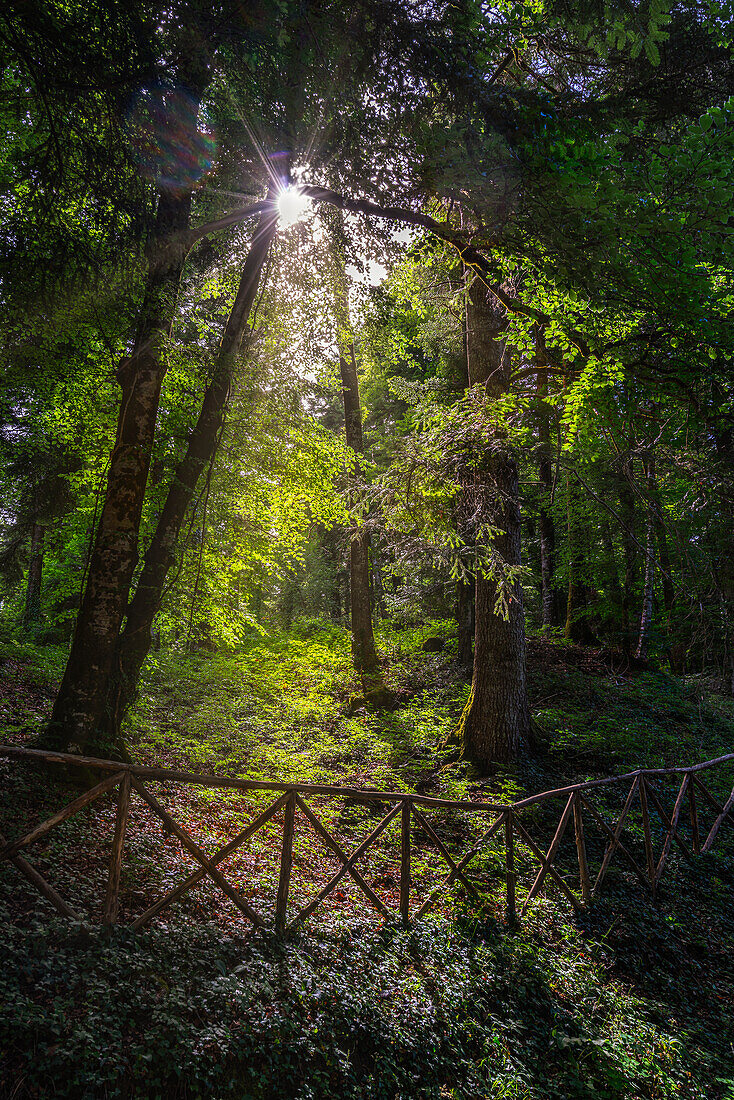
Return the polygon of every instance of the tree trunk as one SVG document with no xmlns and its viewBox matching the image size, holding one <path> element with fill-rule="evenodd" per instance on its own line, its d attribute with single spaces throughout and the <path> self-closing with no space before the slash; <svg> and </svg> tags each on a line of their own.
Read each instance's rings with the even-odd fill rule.
<svg viewBox="0 0 734 1100">
<path fill-rule="evenodd" d="M 376 709 L 393 706 L 394 696 L 384 683 L 375 647 L 370 592 L 370 533 L 363 520 L 352 530 L 350 548 L 350 591 L 352 652 L 355 669 L 361 678 L 363 693 L 369 705 Z M 351 478 L 350 494 L 354 506 L 354 483 L 361 475 L 360 457 L 364 455 L 364 446 L 358 376 L 353 336 L 350 322 L 343 242 L 343 225 L 340 221 L 334 236 L 335 281 L 336 285 L 335 300 L 340 371 L 344 407 L 346 444 L 356 455 L 354 473 Z"/>
<path fill-rule="evenodd" d="M 390 706 L 394 701 L 394 697 L 384 684 L 375 647 L 370 594 L 370 536 L 368 528 L 363 524 L 352 531 L 350 549 L 350 593 L 352 650 L 354 665 L 361 679 L 364 696 L 370 706 L 376 708 Z M 358 457 L 363 455 L 364 449 L 357 369 L 353 343 L 349 341 L 340 351 L 340 368 L 344 402 L 346 443 Z M 360 468 L 358 459 L 354 477 L 359 477 Z"/>
<path fill-rule="evenodd" d="M 650 627 L 652 623 L 655 567 L 654 528 L 654 514 L 652 501 L 648 500 L 646 523 L 646 534 L 645 567 L 642 606 L 638 638 L 635 654 L 636 660 L 646 660 Z"/>
<path fill-rule="evenodd" d="M 138 557 L 138 536 L 162 384 L 167 366 L 161 349 L 171 328 L 178 288 L 186 254 L 185 234 L 190 222 L 191 192 L 160 191 L 155 230 L 150 252 L 149 272 L 132 356 L 120 365 L 117 375 L 122 391 L 115 446 L 110 461 L 106 492 L 70 653 L 45 738 L 49 747 L 83 752 L 93 740 L 104 705 L 117 639 Z M 120 745 L 108 744 L 104 751 L 120 753 Z"/>
<path fill-rule="evenodd" d="M 632 633 L 632 613 L 637 575 L 637 548 L 634 531 L 635 511 L 634 493 L 632 488 L 634 472 L 631 458 L 624 463 L 618 485 L 625 569 L 622 596 L 622 647 L 625 658 L 631 661 L 633 640 Z"/>
<path fill-rule="evenodd" d="M 115 664 L 109 687 L 104 719 L 107 730 L 118 732 L 121 720 L 135 695 L 141 669 L 150 647 L 152 624 L 161 604 L 165 581 L 174 562 L 181 528 L 201 474 L 213 458 L 223 423 L 226 405 L 242 342 L 259 284 L 262 270 L 277 227 L 277 210 L 273 207 L 262 214 L 243 268 L 237 295 L 228 319 L 210 382 L 206 389 L 199 417 L 190 434 L 186 452 L 175 472 L 152 539 L 148 548 L 133 598 L 128 608 L 125 627 L 118 641 Z"/>
<path fill-rule="evenodd" d="M 380 563 L 380 556 L 376 549 L 374 542 L 372 542 L 370 555 L 374 612 L 375 621 L 377 621 L 385 615 L 385 606 L 384 585 L 382 571 Z"/>
<path fill-rule="evenodd" d="M 553 584 L 555 569 L 555 530 L 553 518 L 550 510 L 553 487 L 552 457 L 550 441 L 550 426 L 547 402 L 548 380 L 547 364 L 543 334 L 539 330 L 536 334 L 536 362 L 537 366 L 536 401 L 538 432 L 538 471 L 541 495 L 541 500 L 538 514 L 541 567 L 541 601 L 542 627 L 548 628 L 558 625 L 558 603 Z"/>
<path fill-rule="evenodd" d="M 463 755 L 485 770 L 498 763 L 510 763 L 530 747 L 531 725 L 526 682 L 524 617 L 520 582 L 512 584 L 507 619 L 497 613 L 498 581 L 478 574 L 476 578 L 476 617 L 473 676 L 470 697 L 462 717 L 459 730 Z M 493 459 L 491 477 L 497 496 L 490 521 L 504 533 L 496 537 L 495 548 L 507 565 L 520 565 L 520 521 L 518 469 L 514 459 L 506 455 Z"/>
<path fill-rule="evenodd" d="M 37 522 L 34 522 L 32 530 L 26 594 L 23 620 L 23 624 L 26 629 L 36 626 L 41 620 L 41 600 L 44 551 L 45 527 Z"/>
<path fill-rule="evenodd" d="M 470 696 L 458 729 L 463 755 L 485 771 L 495 764 L 512 762 L 529 747 L 531 739 L 531 721 L 527 694 L 523 600 L 520 582 L 516 578 L 509 587 L 506 619 L 495 610 L 503 578 L 485 576 L 478 568 L 476 578 L 476 619 L 473 675 Z M 496 435 L 477 469 L 478 488 L 482 496 L 483 520 L 500 530 L 493 546 L 506 566 L 519 567 L 521 563 L 521 534 L 518 467 L 515 459 L 504 440 Z M 469 290 L 467 344 L 470 385 L 483 384 L 489 397 L 495 399 L 508 391 L 510 377 L 510 358 L 500 337 L 506 326 L 505 310 L 495 303 L 478 277 Z"/>
</svg>

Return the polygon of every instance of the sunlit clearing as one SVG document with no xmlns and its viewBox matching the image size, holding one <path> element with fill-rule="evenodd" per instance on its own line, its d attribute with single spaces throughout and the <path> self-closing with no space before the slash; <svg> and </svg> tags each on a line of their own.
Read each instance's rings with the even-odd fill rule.
<svg viewBox="0 0 734 1100">
<path fill-rule="evenodd" d="M 288 187 L 281 191 L 278 200 L 279 219 L 281 224 L 287 226 L 294 224 L 304 215 L 310 201 L 298 188 Z"/>
</svg>

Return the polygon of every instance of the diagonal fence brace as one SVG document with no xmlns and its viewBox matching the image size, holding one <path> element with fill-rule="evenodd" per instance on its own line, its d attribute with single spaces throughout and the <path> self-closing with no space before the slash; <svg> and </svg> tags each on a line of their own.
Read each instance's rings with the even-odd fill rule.
<svg viewBox="0 0 734 1100">
<path fill-rule="evenodd" d="M 350 873 L 358 858 L 362 855 L 384 830 L 387 826 L 402 811 L 402 804 L 399 802 L 386 814 L 368 836 L 361 843 L 326 884 L 315 898 L 298 912 L 291 922 L 290 928 L 299 921 L 308 918 L 335 887 L 346 873 Z M 386 919 L 392 919 L 392 915 L 385 905 L 377 898 L 379 910 Z"/>
<path fill-rule="evenodd" d="M 107 778 L 91 788 L 19 839 L 3 846 L 0 850 L 0 861 L 13 857 L 23 848 L 38 840 L 53 828 L 63 822 L 113 788 L 121 781 L 125 773 L 119 772 Z"/>
<path fill-rule="evenodd" d="M 501 813 L 473 847 L 454 865 L 449 874 L 427 897 L 414 915 L 414 919 L 418 919 L 428 910 L 442 893 L 460 876 L 464 869 L 469 863 L 494 836 L 505 822 L 507 817 L 507 813 Z"/>
<path fill-rule="evenodd" d="M 220 848 L 209 861 L 215 867 L 245 843 L 280 810 L 287 800 L 288 794 L 283 794 L 279 799 L 255 818 L 246 828 L 242 830 L 229 842 Z M 132 923 L 133 930 L 138 930 L 148 924 L 150 920 L 167 906 L 177 900 L 209 873 L 204 866 L 194 871 L 181 883 L 170 890 Z"/>
<path fill-rule="evenodd" d="M 541 866 L 526 899 L 520 915 L 524 915 L 529 905 L 538 894 L 548 873 L 551 869 L 554 860 L 571 815 L 573 813 L 576 796 L 575 792 L 570 795 L 565 807 L 550 846 L 546 855 L 541 861 Z"/>
<path fill-rule="evenodd" d="M 141 782 L 132 777 L 132 786 L 153 811 L 178 838 L 184 847 L 201 865 L 218 886 L 251 921 L 257 927 L 265 927 L 265 923 L 259 915 L 221 873 L 196 843 L 187 831 L 183 829 Z"/>
<path fill-rule="evenodd" d="M 547 873 L 576 910 L 581 912 L 585 907 L 552 865 L 547 865 Z M 541 867 L 545 865 L 546 857 L 544 852 L 535 842 L 517 819 L 517 815 L 513 814 L 513 820 L 514 828 L 540 863 Z"/>
</svg>

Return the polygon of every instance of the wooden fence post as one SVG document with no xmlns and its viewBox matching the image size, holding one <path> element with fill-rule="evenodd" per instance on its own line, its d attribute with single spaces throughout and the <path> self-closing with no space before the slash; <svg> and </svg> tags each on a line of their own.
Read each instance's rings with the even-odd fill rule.
<svg viewBox="0 0 734 1100">
<path fill-rule="evenodd" d="M 276 906 L 275 929 L 280 935 L 285 931 L 287 920 L 287 910 L 292 864 L 296 794 L 294 790 L 289 796 L 285 806 L 280 873 L 276 899 Z"/>
<path fill-rule="evenodd" d="M 577 791 L 574 797 L 573 809 L 574 817 L 574 825 L 578 859 L 582 900 L 585 905 L 589 903 L 591 896 L 591 888 L 586 849 L 580 796 Z"/>
<path fill-rule="evenodd" d="M 119 890 L 124 843 L 129 811 L 131 784 L 130 772 L 126 771 L 121 779 L 118 793 L 115 829 L 112 846 L 106 895 L 103 912 L 103 923 L 108 926 L 114 925 L 117 920 L 119 905 Z"/>
<path fill-rule="evenodd" d="M 655 874 L 655 861 L 653 849 L 649 809 L 648 802 L 646 777 L 641 775 L 639 791 L 643 824 L 643 831 L 645 847 L 647 872 L 653 900 L 655 900 L 657 889 Z"/>
<path fill-rule="evenodd" d="M 512 811 L 508 809 L 505 819 L 505 853 L 506 875 L 506 913 L 507 923 L 510 928 L 514 928 L 518 925 L 516 906 L 516 882 L 514 848 L 513 819 Z"/>
<path fill-rule="evenodd" d="M 401 865 L 400 888 L 400 907 L 401 919 L 404 926 L 408 928 L 409 920 L 410 879 L 411 869 L 411 845 L 410 826 L 411 808 L 410 799 L 405 799 L 402 804 L 401 817 Z"/>
<path fill-rule="evenodd" d="M 697 807 L 694 782 L 689 782 L 688 791 L 690 814 L 690 819 L 692 834 L 692 841 L 693 851 L 695 855 L 699 855 L 701 847 Z"/>
</svg>

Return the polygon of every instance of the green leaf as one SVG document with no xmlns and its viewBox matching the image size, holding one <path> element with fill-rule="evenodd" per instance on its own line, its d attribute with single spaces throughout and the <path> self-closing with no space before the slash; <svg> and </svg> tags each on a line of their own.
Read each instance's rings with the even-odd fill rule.
<svg viewBox="0 0 734 1100">
<path fill-rule="evenodd" d="M 655 42 L 649 37 L 645 42 L 645 53 L 652 66 L 657 67 L 660 62 L 660 56 L 658 48 Z"/>
</svg>

